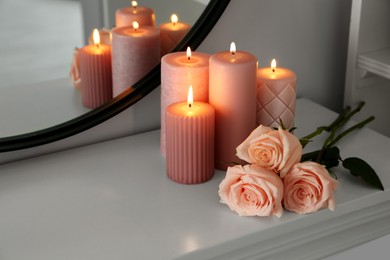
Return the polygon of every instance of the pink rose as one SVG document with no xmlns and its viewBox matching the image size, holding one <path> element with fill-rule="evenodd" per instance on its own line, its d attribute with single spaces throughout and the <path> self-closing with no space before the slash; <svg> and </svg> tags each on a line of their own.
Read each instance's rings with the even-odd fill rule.
<svg viewBox="0 0 390 260">
<path fill-rule="evenodd" d="M 277 131 L 271 128 L 260 125 L 259 127 L 254 130 L 244 142 L 237 147 L 236 151 L 239 158 L 252 164 L 256 164 L 280 174 L 280 177 L 283 178 L 291 168 L 292 166 L 300 161 L 302 154 L 302 147 L 298 138 L 287 130 L 282 130 L 280 127 Z"/>
<path fill-rule="evenodd" d="M 283 184 L 279 176 L 273 172 L 256 165 L 246 165 L 244 166 L 239 165 L 232 167 L 228 167 L 225 179 L 219 184 L 219 194 L 221 198 L 221 202 L 227 204 L 231 210 L 235 211 L 241 216 L 265 216 L 276 215 L 277 217 L 281 217 L 283 210 L 281 201 L 283 197 Z"/>
<path fill-rule="evenodd" d="M 81 84 L 81 80 L 79 70 L 79 57 L 78 52 L 79 54 L 79 49 L 77 48 L 74 49 L 72 64 L 71 65 L 70 73 L 69 75 L 73 83 L 73 84 L 76 88 L 80 88 Z"/>
<path fill-rule="evenodd" d="M 291 211 L 303 214 L 315 212 L 322 208 L 327 207 L 333 211 L 335 208 L 336 203 L 334 197 L 334 192 L 337 186 L 338 182 L 330 176 L 328 172 L 324 166 L 314 162 L 303 162 L 295 165 L 289 173 L 285 177 L 283 180 L 284 186 L 284 204 L 285 208 Z"/>
</svg>

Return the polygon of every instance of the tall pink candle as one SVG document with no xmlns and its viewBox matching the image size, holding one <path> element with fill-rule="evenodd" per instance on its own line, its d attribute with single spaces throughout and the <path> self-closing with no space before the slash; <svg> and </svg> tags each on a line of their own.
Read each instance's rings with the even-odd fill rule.
<svg viewBox="0 0 390 260">
<path fill-rule="evenodd" d="M 161 56 L 162 56 L 170 52 L 184 37 L 190 29 L 191 27 L 190 25 L 182 22 L 178 22 L 178 18 L 174 13 L 171 17 L 171 22 L 162 24 L 159 26 L 160 30 L 161 40 Z"/>
<path fill-rule="evenodd" d="M 215 150 L 216 168 L 224 170 L 227 168 L 229 162 L 242 162 L 236 156 L 236 147 L 247 138 L 247 137 L 256 126 L 256 81 L 257 59 L 255 56 L 247 52 L 239 51 L 235 51 L 235 46 L 232 42 L 231 50 L 217 53 L 211 56 L 210 61 L 209 103 L 215 108 L 216 114 L 216 145 Z"/>
<path fill-rule="evenodd" d="M 78 55 L 80 70 L 82 102 L 87 108 L 95 108 L 112 99 L 112 80 L 111 57 L 111 46 L 100 43 L 98 30 L 95 30 L 95 44 L 89 45 L 79 49 Z"/>
<path fill-rule="evenodd" d="M 190 50 L 187 52 L 178 52 L 165 55 L 161 60 L 161 139 L 161 143 L 160 147 L 162 156 L 165 156 L 166 148 L 165 114 L 165 110 L 168 105 L 178 102 L 187 100 L 188 85 L 192 85 L 194 90 L 194 99 L 198 101 L 208 102 L 209 64 L 209 54 L 198 52 L 194 52 L 190 54 Z"/>
<path fill-rule="evenodd" d="M 160 39 L 159 30 L 154 27 L 146 26 L 137 28 L 129 27 L 120 27 L 112 29 L 112 62 L 113 84 L 113 97 L 117 96 L 130 87 L 144 76 L 160 62 Z"/>
<path fill-rule="evenodd" d="M 258 125 L 262 124 L 267 126 L 276 127 L 280 126 L 280 121 L 281 119 L 285 127 L 290 128 L 294 127 L 294 121 L 296 97 L 296 80 L 297 78 L 295 73 L 289 69 L 276 67 L 276 62 L 274 59 L 270 67 L 262 68 L 258 69 L 257 82 L 257 123 Z"/>
<path fill-rule="evenodd" d="M 188 102 L 180 102 L 168 106 L 166 110 L 167 149 L 166 158 L 166 168 L 167 176 L 173 181 L 184 184 L 195 184 L 207 181 L 213 177 L 215 171 L 214 166 L 214 108 L 209 104 L 201 102 L 195 102 L 190 106 Z"/>
<path fill-rule="evenodd" d="M 130 6 L 118 9 L 115 14 L 116 22 L 116 27 L 131 26 L 134 21 L 137 21 L 140 25 L 141 26 L 155 26 L 155 16 L 154 12 L 151 8 L 140 6 L 139 7 L 136 1 L 132 1 L 132 6 Z"/>
</svg>

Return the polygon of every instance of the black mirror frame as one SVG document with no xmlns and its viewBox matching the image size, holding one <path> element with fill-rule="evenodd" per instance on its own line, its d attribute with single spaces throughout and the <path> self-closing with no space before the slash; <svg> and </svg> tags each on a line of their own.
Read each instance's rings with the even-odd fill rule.
<svg viewBox="0 0 390 260">
<path fill-rule="evenodd" d="M 6 152 L 20 150 L 46 144 L 66 138 L 79 133 L 95 126 L 111 118 L 136 103 L 160 85 L 160 77 L 161 69 L 159 64 L 149 73 L 138 82 L 132 88 L 125 91 L 111 101 L 83 115 L 58 125 L 30 133 L 2 138 L 0 138 L 0 152 Z M 208 4 L 198 20 L 183 40 L 174 48 L 173 52 L 184 51 L 189 45 L 194 51 L 199 46 L 217 22 L 231 0 L 211 0 Z"/>
</svg>

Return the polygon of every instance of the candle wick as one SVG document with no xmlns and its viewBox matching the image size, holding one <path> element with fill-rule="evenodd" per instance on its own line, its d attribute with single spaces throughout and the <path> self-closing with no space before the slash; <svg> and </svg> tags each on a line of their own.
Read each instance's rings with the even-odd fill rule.
<svg viewBox="0 0 390 260">
<path fill-rule="evenodd" d="M 96 46 L 99 50 L 99 44 L 96 44 Z"/>
<path fill-rule="evenodd" d="M 187 57 L 188 61 L 191 59 L 191 56 L 189 56 Z"/>
<path fill-rule="evenodd" d="M 193 107 L 192 106 L 191 102 L 189 105 L 189 108 Z"/>
<path fill-rule="evenodd" d="M 272 72 L 275 72 L 275 69 L 272 69 Z"/>
</svg>

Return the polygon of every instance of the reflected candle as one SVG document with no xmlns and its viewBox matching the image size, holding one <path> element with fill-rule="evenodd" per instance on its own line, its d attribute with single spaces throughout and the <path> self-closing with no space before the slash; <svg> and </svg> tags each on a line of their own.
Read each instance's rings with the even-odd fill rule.
<svg viewBox="0 0 390 260">
<path fill-rule="evenodd" d="M 228 163 L 234 162 L 245 163 L 236 157 L 236 147 L 245 140 L 248 136 L 256 127 L 256 82 L 257 58 L 253 55 L 247 52 L 241 51 L 236 51 L 236 46 L 232 42 L 230 50 L 217 53 L 211 56 L 210 63 L 209 103 L 215 108 L 216 118 L 216 129 L 215 151 L 216 167 L 222 170 L 226 170 Z"/>
<path fill-rule="evenodd" d="M 168 177 L 173 181 L 184 184 L 195 184 L 205 182 L 212 178 L 215 172 L 214 167 L 214 108 L 209 104 L 202 102 L 193 102 L 192 95 L 192 89 L 190 86 L 187 102 L 181 102 L 173 104 L 167 107 L 166 112 L 166 136 L 167 140 L 166 153 L 166 172 Z"/>
<path fill-rule="evenodd" d="M 114 28 L 112 31 L 112 62 L 113 84 L 113 96 L 115 97 L 120 94 L 125 90 L 131 87 L 144 76 L 160 62 L 160 38 L 159 31 L 155 27 L 147 26 L 139 27 L 138 23 L 134 22 L 132 27 L 124 27 Z"/>
<path fill-rule="evenodd" d="M 294 121 L 296 97 L 296 80 L 297 78 L 295 73 L 289 69 L 276 67 L 276 61 L 274 58 L 271 63 L 271 67 L 259 68 L 257 76 L 257 125 L 261 124 L 272 127 L 278 127 L 280 124 L 280 120 L 282 120 L 284 126 L 289 129 L 294 126 Z"/>
<path fill-rule="evenodd" d="M 166 54 L 174 48 L 184 37 L 190 29 L 191 27 L 190 25 L 182 22 L 179 22 L 176 14 L 172 14 L 170 23 L 166 23 L 162 24 L 159 26 L 160 30 L 161 40 L 161 56 L 165 55 Z"/>
<path fill-rule="evenodd" d="M 140 25 L 141 26 L 155 26 L 155 16 L 154 12 L 151 8 L 140 6 L 139 7 L 137 1 L 132 1 L 130 6 L 118 9 L 115 14 L 116 23 L 116 27 L 131 26 L 134 21 L 137 21 Z"/>
<path fill-rule="evenodd" d="M 164 157 L 166 152 L 165 115 L 165 110 L 168 105 L 178 102 L 187 100 L 187 92 L 188 90 L 186 86 L 192 85 L 194 90 L 194 99 L 203 102 L 208 102 L 209 64 L 209 54 L 198 52 L 191 52 L 191 48 L 187 48 L 187 52 L 177 52 L 168 54 L 162 57 L 161 62 L 161 143 L 160 147 L 161 153 Z"/>
<path fill-rule="evenodd" d="M 80 70 L 82 102 L 84 106 L 91 108 L 95 108 L 112 99 L 112 79 L 111 56 L 111 49 L 110 45 L 100 44 L 99 30 L 95 29 L 93 34 L 94 36 L 94 44 L 88 45 L 80 49 L 78 54 Z"/>
</svg>

